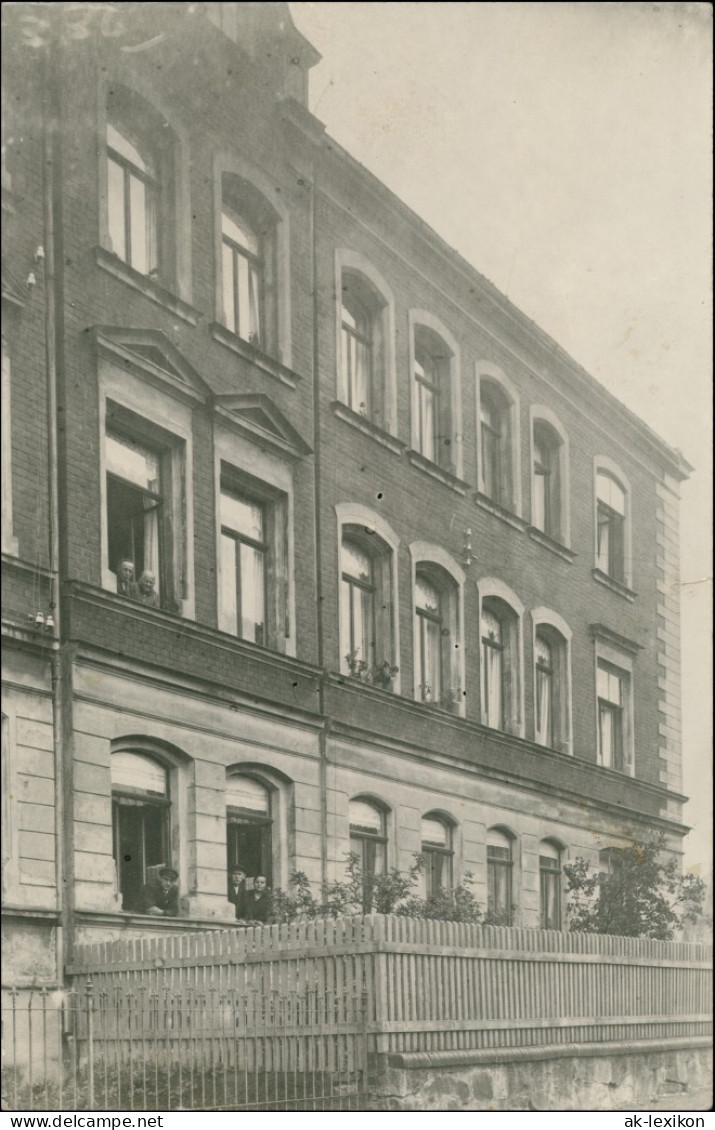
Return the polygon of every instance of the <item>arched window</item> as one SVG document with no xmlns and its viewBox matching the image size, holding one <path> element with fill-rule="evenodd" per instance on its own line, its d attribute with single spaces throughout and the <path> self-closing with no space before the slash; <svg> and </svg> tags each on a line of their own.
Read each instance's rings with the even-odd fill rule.
<svg viewBox="0 0 715 1130">
<path fill-rule="evenodd" d="M 340 383 L 344 400 L 351 410 L 386 429 L 387 340 L 386 299 L 366 276 L 358 271 L 344 267 L 340 276 L 341 295 L 340 300 Z"/>
<path fill-rule="evenodd" d="M 452 371 L 454 352 L 436 330 L 416 322 L 414 326 L 413 354 L 413 441 L 419 454 L 454 474 L 456 469 L 454 438 L 455 428 L 452 384 L 455 377 Z"/>
<path fill-rule="evenodd" d="M 161 279 L 166 285 L 174 286 L 176 282 L 176 138 L 165 119 L 142 96 L 114 82 L 107 95 L 106 124 L 106 236 L 108 249 L 140 274 Z"/>
<path fill-rule="evenodd" d="M 542 840 L 539 845 L 540 907 L 540 925 L 542 929 L 550 929 L 557 930 L 561 929 L 561 882 L 562 878 L 561 865 L 561 850 L 557 844 L 550 840 Z"/>
<path fill-rule="evenodd" d="M 481 670 L 481 716 L 483 725 L 515 734 L 523 734 L 523 705 L 522 646 L 521 627 L 523 607 L 517 596 L 497 578 L 486 577 L 479 581 L 480 604 Z"/>
<path fill-rule="evenodd" d="M 272 882 L 273 860 L 271 791 L 260 781 L 252 777 L 240 775 L 230 775 L 226 782 L 227 835 L 227 872 L 240 867 L 251 881 L 256 875 L 265 875 L 269 886 Z"/>
<path fill-rule="evenodd" d="M 533 425 L 533 443 L 532 510 L 532 525 L 555 540 L 566 541 L 565 520 L 565 510 L 563 496 L 564 486 L 562 468 L 562 438 L 551 425 L 542 420 L 536 419 Z"/>
<path fill-rule="evenodd" d="M 362 798 L 354 798 L 349 804 L 350 850 L 357 858 L 363 881 L 363 911 L 368 914 L 372 908 L 375 876 L 384 873 L 386 869 L 386 853 L 387 843 L 385 812 L 373 802 Z"/>
<path fill-rule="evenodd" d="M 518 440 L 515 434 L 518 423 L 518 408 L 505 384 L 495 378 L 483 375 L 479 382 L 479 490 L 487 499 L 509 510 L 517 511 L 518 479 Z"/>
<path fill-rule="evenodd" d="M 596 568 L 617 582 L 626 583 L 626 527 L 627 499 L 625 487 L 611 474 L 603 470 L 598 470 L 596 478 L 597 513 L 596 548 Z"/>
<path fill-rule="evenodd" d="M 222 253 L 224 320 L 227 328 L 238 336 L 252 344 L 260 346 L 262 338 L 263 281 L 263 262 L 261 242 L 257 233 L 247 220 L 225 204 L 222 216 Z"/>
<path fill-rule="evenodd" d="M 545 746 L 552 747 L 554 743 L 554 711 L 555 681 L 553 649 L 543 633 L 537 632 L 535 644 L 536 696 L 536 739 L 537 743 Z"/>
<path fill-rule="evenodd" d="M 277 275 L 276 250 L 276 231 L 277 217 L 273 209 L 253 185 L 237 174 L 224 172 L 221 177 L 221 319 L 225 327 L 237 337 L 264 352 L 275 353 L 277 333 L 276 279 Z"/>
<path fill-rule="evenodd" d="M 571 751 L 571 691 L 570 650 L 571 630 L 560 615 L 547 608 L 540 607 L 532 610 L 534 662 L 534 740 L 540 745 L 567 753 Z"/>
<path fill-rule="evenodd" d="M 151 868 L 170 865 L 170 806 L 169 775 L 166 767 L 156 759 L 145 754 L 127 751 L 112 753 L 110 762 L 113 818 L 113 849 L 123 910 L 137 913 L 142 911 L 141 895 L 143 886 L 148 880 Z"/>
<path fill-rule="evenodd" d="M 148 147 L 143 154 L 139 147 L 130 140 L 126 126 L 121 129 L 109 122 L 107 126 L 108 199 L 109 234 L 112 248 L 117 255 L 140 273 L 150 275 L 157 273 L 158 267 L 156 222 L 157 218 L 157 169 L 153 154 Z"/>
<path fill-rule="evenodd" d="M 512 877 L 513 865 L 511 837 L 498 828 L 490 828 L 487 833 L 487 866 L 488 912 L 494 924 L 503 925 L 512 925 L 513 888 Z"/>
<path fill-rule="evenodd" d="M 440 592 L 425 576 L 418 573 L 415 586 L 415 608 L 419 663 L 417 674 L 418 682 L 423 701 L 440 701 L 443 687 L 442 635 L 443 625 L 442 600 Z"/>
<path fill-rule="evenodd" d="M 482 606 L 482 692 L 484 724 L 496 729 L 505 729 L 505 678 L 506 666 L 504 652 L 505 645 L 502 620 L 496 612 L 491 610 L 489 606 Z"/>
<path fill-rule="evenodd" d="M 454 712 L 458 712 L 462 700 L 459 659 L 459 598 L 458 587 L 453 578 L 444 568 L 432 562 L 418 562 L 415 571 L 415 697 L 420 701 L 432 704 Z"/>
<path fill-rule="evenodd" d="M 345 524 L 342 529 L 340 572 L 340 612 L 341 668 L 344 673 L 359 677 L 364 681 L 388 687 L 394 658 L 392 599 L 392 548 L 374 532 L 359 526 Z"/>
<path fill-rule="evenodd" d="M 452 831 L 451 825 L 442 817 L 436 814 L 429 813 L 421 820 L 421 853 L 425 861 L 425 893 L 428 898 L 444 890 L 451 890 L 453 883 L 453 864 Z"/>
</svg>

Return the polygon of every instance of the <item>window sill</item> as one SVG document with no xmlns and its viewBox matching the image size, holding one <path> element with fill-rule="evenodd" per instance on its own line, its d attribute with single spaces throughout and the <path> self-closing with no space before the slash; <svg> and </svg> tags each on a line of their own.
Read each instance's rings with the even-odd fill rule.
<svg viewBox="0 0 715 1130">
<path fill-rule="evenodd" d="M 105 248 L 97 247 L 95 251 L 97 265 L 111 275 L 142 294 L 158 305 L 168 310 L 192 326 L 197 326 L 201 313 L 150 277 L 142 275 Z"/>
<path fill-rule="evenodd" d="M 526 532 L 531 539 L 548 550 L 569 563 L 573 562 L 577 554 L 538 528 L 533 526 L 528 526 Z"/>
<path fill-rule="evenodd" d="M 597 568 L 592 569 L 592 577 L 600 584 L 632 603 L 634 602 L 637 596 L 636 592 Z"/>
<path fill-rule="evenodd" d="M 511 511 L 497 503 L 479 491 L 474 496 L 475 501 L 478 506 L 518 531 L 523 532 L 527 529 L 527 523 Z"/>
<path fill-rule="evenodd" d="M 399 679 L 395 678 L 392 686 L 386 687 L 370 682 L 365 681 L 357 677 L 335 671 L 331 671 L 331 676 L 339 686 L 344 686 L 354 689 L 359 688 L 380 696 L 387 696 L 391 699 L 400 695 Z"/>
<path fill-rule="evenodd" d="M 450 472 L 445 470 L 413 449 L 408 449 L 407 456 L 410 463 L 434 479 L 442 483 L 458 494 L 465 496 L 471 486 Z"/>
<path fill-rule="evenodd" d="M 332 401 L 330 406 L 335 416 L 359 431 L 369 436 L 378 443 L 399 456 L 406 450 L 406 445 L 367 418 L 355 412 L 341 401 Z"/>
<path fill-rule="evenodd" d="M 103 592 L 121 604 L 136 610 L 140 610 L 150 616 L 159 615 L 165 617 L 169 617 L 173 620 L 180 619 L 185 619 L 183 612 L 183 606 L 185 602 L 180 600 L 175 601 L 176 608 L 172 609 L 164 607 L 160 605 L 156 606 L 145 603 L 139 599 L 135 599 L 129 596 L 116 592 L 114 588 L 104 587 Z"/>
<path fill-rule="evenodd" d="M 247 362 L 253 365 L 269 376 L 279 381 L 294 390 L 301 379 L 299 375 L 266 354 L 262 350 L 244 341 L 218 322 L 212 322 L 209 326 L 209 331 L 212 338 Z"/>
</svg>

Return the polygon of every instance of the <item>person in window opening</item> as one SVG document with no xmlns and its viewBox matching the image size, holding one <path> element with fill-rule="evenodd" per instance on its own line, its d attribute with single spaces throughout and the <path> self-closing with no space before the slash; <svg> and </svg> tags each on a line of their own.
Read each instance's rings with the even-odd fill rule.
<svg viewBox="0 0 715 1130">
<path fill-rule="evenodd" d="M 246 892 L 243 908 L 242 918 L 250 922 L 268 923 L 271 906 L 271 893 L 267 886 L 266 876 L 258 875 L 254 878 L 252 890 Z"/>
<path fill-rule="evenodd" d="M 132 599 L 139 599 L 139 588 L 134 578 L 135 572 L 134 562 L 126 558 L 119 561 L 116 569 L 117 585 L 117 593 L 128 597 Z"/>
<path fill-rule="evenodd" d="M 151 607 L 159 607 L 159 600 L 158 595 L 155 590 L 156 579 L 153 572 L 146 570 L 141 575 L 138 582 L 138 597 L 141 602 Z"/>
<path fill-rule="evenodd" d="M 158 878 L 151 880 L 143 887 L 141 897 L 141 912 L 153 916 L 161 916 L 174 917 L 178 915 L 179 906 L 178 901 L 178 874 L 173 868 L 163 868 L 159 873 Z"/>
<path fill-rule="evenodd" d="M 232 869 L 229 876 L 228 891 L 228 901 L 234 905 L 236 919 L 241 919 L 245 917 L 244 911 L 247 894 L 246 889 L 246 873 L 240 866 Z"/>
</svg>

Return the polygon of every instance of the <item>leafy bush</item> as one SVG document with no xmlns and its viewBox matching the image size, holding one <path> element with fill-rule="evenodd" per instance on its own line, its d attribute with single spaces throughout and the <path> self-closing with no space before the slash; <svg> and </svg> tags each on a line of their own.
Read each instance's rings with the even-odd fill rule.
<svg viewBox="0 0 715 1130">
<path fill-rule="evenodd" d="M 702 880 L 691 875 L 682 875 L 675 857 L 661 858 L 665 848 L 665 835 L 657 834 L 623 848 L 613 848 L 609 854 L 610 873 L 592 871 L 590 863 L 581 858 L 564 867 L 567 884 L 570 929 L 574 931 L 671 940 L 675 932 L 687 923 L 696 921 L 701 914 L 705 888 Z"/>
<path fill-rule="evenodd" d="M 370 912 L 408 917 L 481 924 L 499 924 L 494 917 L 484 913 L 471 890 L 472 876 L 468 872 L 455 890 L 443 889 L 424 899 L 416 892 L 426 861 L 422 855 L 416 855 L 414 863 L 406 873 L 394 868 L 384 873 L 364 875 L 358 854 L 348 853 L 346 857 L 346 875 L 344 881 L 336 880 L 324 885 L 320 901 L 313 896 L 308 879 L 303 872 L 294 872 L 291 878 L 292 893 L 288 895 L 280 889 L 273 892 L 271 921 L 282 922 L 323 917 L 337 918 Z"/>
</svg>

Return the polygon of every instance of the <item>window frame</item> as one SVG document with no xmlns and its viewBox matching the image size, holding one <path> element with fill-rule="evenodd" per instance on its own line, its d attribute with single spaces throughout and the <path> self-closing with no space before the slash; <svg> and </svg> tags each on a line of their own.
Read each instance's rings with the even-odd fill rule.
<svg viewBox="0 0 715 1130">
<path fill-rule="evenodd" d="M 634 684 L 635 674 L 634 654 L 630 654 L 599 636 L 597 626 L 592 625 L 595 642 L 594 669 L 595 729 L 596 762 L 600 767 L 629 776 L 635 776 L 636 769 L 635 760 Z M 618 768 L 613 765 L 604 765 L 601 739 L 602 733 L 601 702 L 598 689 L 599 671 L 602 668 L 620 677 L 623 700 L 621 707 L 622 766 Z"/>
<path fill-rule="evenodd" d="M 417 702 L 426 702 L 463 716 L 466 710 L 465 691 L 464 619 L 464 598 L 465 572 L 443 548 L 431 543 L 419 541 L 409 545 L 412 568 L 412 588 L 413 685 L 412 696 Z M 416 609 L 416 589 L 418 574 L 422 574 L 430 585 L 440 593 L 442 649 L 441 653 L 442 675 L 442 702 L 436 703 L 424 699 L 419 679 L 422 671 L 420 649 L 421 641 Z"/>
<path fill-rule="evenodd" d="M 232 858 L 232 846 L 237 848 L 237 844 L 232 845 L 233 836 L 230 831 L 232 827 L 250 827 L 257 830 L 260 843 L 259 848 L 261 859 L 260 870 L 255 874 L 265 874 L 268 888 L 273 886 L 274 859 L 274 828 L 276 823 L 273 810 L 275 788 L 254 774 L 245 772 L 226 772 L 227 793 L 229 781 L 241 778 L 249 780 L 260 786 L 266 794 L 267 804 L 267 815 L 260 814 L 251 809 L 229 804 L 227 799 L 225 807 L 227 873 L 236 866 L 238 857 Z M 247 878 L 253 878 L 244 863 L 243 868 Z"/>
<path fill-rule="evenodd" d="M 395 357 L 395 301 L 392 291 L 379 271 L 362 253 L 346 248 L 335 248 L 335 338 L 336 360 L 336 400 L 386 433 L 398 435 Z M 353 402 L 352 393 L 348 386 L 348 370 L 344 356 L 344 328 L 343 311 L 345 307 L 344 296 L 351 280 L 356 301 L 363 306 L 370 321 L 369 334 L 364 335 L 371 340 L 368 402 L 364 413 Z"/>
<path fill-rule="evenodd" d="M 514 385 L 500 368 L 482 359 L 475 364 L 476 400 L 476 429 L 477 439 L 476 462 L 478 494 L 488 508 L 491 504 L 520 517 L 522 508 L 520 415 L 520 402 L 518 393 Z M 485 446 L 482 429 L 485 425 L 498 440 L 498 453 L 496 457 L 498 480 L 495 491 L 488 491 L 484 465 Z M 495 418 L 484 425 L 483 410 L 485 404 L 492 408 Z"/>
<path fill-rule="evenodd" d="M 346 675 L 352 675 L 346 657 L 350 652 L 350 636 L 345 630 L 343 610 L 343 539 L 352 540 L 371 556 L 373 570 L 375 627 L 373 658 L 367 660 L 369 669 L 386 662 L 395 669 L 389 688 L 395 693 L 400 693 L 401 681 L 398 580 L 399 540 L 391 526 L 381 517 L 362 505 L 350 503 L 335 504 L 337 544 L 336 592 L 335 596 L 339 651 L 337 669 Z"/>
<path fill-rule="evenodd" d="M 594 574 L 617 586 L 621 586 L 629 590 L 633 589 L 632 558 L 632 490 L 628 479 L 618 465 L 605 456 L 597 456 L 594 460 L 593 495 L 594 503 Z M 599 479 L 602 477 L 613 482 L 623 494 L 623 515 L 619 514 L 616 510 L 599 497 Z M 607 524 L 609 529 L 609 553 L 608 568 L 604 569 L 600 546 L 600 530 L 602 524 Z M 617 533 L 620 544 L 617 550 L 619 560 L 614 560 L 614 533 Z"/>
<path fill-rule="evenodd" d="M 266 517 L 267 560 L 264 580 L 266 612 L 264 645 L 253 644 L 282 654 L 296 655 L 295 545 L 294 522 L 294 478 L 291 464 L 269 452 L 261 450 L 244 435 L 234 431 L 229 418 L 223 417 L 214 426 L 214 501 L 216 582 L 215 611 L 217 628 L 235 640 L 241 638 L 223 627 L 224 617 L 222 604 L 223 584 L 222 534 L 223 524 L 221 501 L 223 489 L 245 496 L 264 506 Z"/>
<path fill-rule="evenodd" d="M 192 561 L 189 548 L 191 535 L 187 487 L 190 481 L 191 463 L 186 434 L 178 431 L 169 432 L 153 421 L 168 414 L 163 403 L 159 412 L 156 406 L 150 415 L 146 414 L 151 398 L 130 407 L 126 398 L 123 402 L 116 398 L 114 389 L 106 388 L 101 402 L 101 454 L 100 463 L 102 506 L 102 563 L 103 587 L 116 593 L 116 569 L 118 562 L 110 560 L 110 481 L 126 484 L 128 488 L 141 492 L 141 487 L 110 472 L 107 463 L 106 440 L 109 435 L 117 436 L 155 453 L 158 457 L 161 488 L 156 497 L 159 501 L 157 544 L 159 559 L 157 571 L 161 608 L 191 618 L 193 614 Z M 154 497 L 156 492 L 144 491 L 147 497 Z M 140 572 L 135 563 L 135 582 Z"/>
<path fill-rule="evenodd" d="M 552 839 L 547 838 L 538 842 L 540 928 L 561 931 L 563 927 L 563 878 L 564 848 L 558 843 Z M 554 857 L 542 854 L 541 847 L 547 847 L 556 853 Z M 555 911 L 553 918 L 549 913 L 549 906 L 552 901 L 552 894 Z"/>
<path fill-rule="evenodd" d="M 514 886 L 515 880 L 514 837 L 511 832 L 500 826 L 493 826 L 487 829 L 485 846 L 487 870 L 487 910 L 493 917 L 501 919 L 497 925 L 513 926 L 514 922 Z M 499 877 L 503 871 L 505 898 L 505 908 L 503 914 L 498 913 L 498 892 L 501 885 Z M 489 843 L 490 835 L 494 841 L 498 837 L 507 842 L 507 847 L 502 843 Z M 508 852 L 507 856 L 490 855 L 495 849 Z"/>
<path fill-rule="evenodd" d="M 440 813 L 430 811 L 421 816 L 420 835 L 420 855 L 425 858 L 424 877 L 424 890 L 426 899 L 435 896 L 442 891 L 452 891 L 454 887 L 454 831 L 453 822 Z M 440 824 L 445 830 L 446 847 L 424 839 L 424 825 L 426 821 Z M 438 870 L 437 885 L 435 885 L 435 874 Z M 437 859 L 441 862 L 436 866 Z M 447 878 L 445 883 L 444 879 L 445 873 Z"/>
<path fill-rule="evenodd" d="M 441 320 L 429 311 L 422 309 L 409 309 L 408 316 L 410 381 L 411 385 L 411 447 L 417 455 L 459 479 L 464 475 L 463 458 L 460 352 L 457 340 Z M 432 395 L 432 428 L 428 438 L 424 433 L 424 390 Z M 429 363 L 426 367 L 420 357 L 425 357 Z M 423 369 L 424 375 L 418 374 L 418 365 Z"/>
<path fill-rule="evenodd" d="M 152 752 L 132 748 L 113 750 L 110 756 L 110 777 L 112 820 L 112 853 L 116 870 L 116 890 L 122 901 L 122 911 L 131 914 L 143 914 L 140 905 L 141 891 L 149 879 L 151 869 L 160 866 L 172 867 L 172 794 L 170 766 Z M 138 810 L 141 815 L 141 842 L 139 850 L 142 879 L 134 899 L 136 906 L 124 906 L 125 895 L 122 878 L 122 837 L 121 824 L 122 810 Z M 111 758 L 119 754 L 127 754 L 148 761 L 162 769 L 165 777 L 165 795 L 160 796 L 148 790 L 126 785 L 115 786 L 111 774 L 112 767 Z M 147 845 L 147 832 L 145 820 L 149 812 L 161 814 L 160 836 L 163 859 L 148 864 L 146 857 Z"/>
<path fill-rule="evenodd" d="M 285 505 L 285 501 L 264 486 L 252 489 L 244 484 L 245 477 L 224 463 L 221 475 L 220 508 L 225 495 L 261 509 L 263 529 L 263 540 L 258 540 L 227 525 L 221 515 L 220 535 L 223 548 L 223 538 L 228 538 L 234 543 L 235 599 L 236 631 L 232 632 L 222 625 L 221 630 L 242 640 L 247 639 L 242 635 L 244 592 L 240 547 L 244 545 L 261 553 L 263 588 L 263 639 L 246 641 L 275 650 L 274 642 L 277 636 L 276 613 L 271 614 L 271 597 L 275 584 L 276 528 L 280 523 L 280 513 Z M 224 611 L 222 605 L 223 583 L 219 592 L 220 623 Z M 220 571 L 223 582 L 223 555 L 222 551 Z"/>
<path fill-rule="evenodd" d="M 557 613 L 547 607 L 538 607 L 531 610 L 532 630 L 533 677 L 534 708 L 533 713 L 533 739 L 536 744 L 567 754 L 573 754 L 571 651 L 572 632 L 565 620 Z M 551 650 L 552 680 L 551 702 L 552 706 L 552 740 L 550 744 L 540 741 L 538 721 L 539 685 L 536 655 L 537 639 L 541 634 Z"/>
<path fill-rule="evenodd" d="M 191 303 L 193 278 L 191 257 L 192 241 L 188 132 L 175 115 L 173 106 L 166 104 L 158 91 L 147 86 L 140 74 L 120 71 L 104 81 L 98 105 L 99 209 L 99 244 L 122 264 L 121 271 L 134 272 L 151 288 L 156 284 L 177 295 L 187 303 Z M 120 134 L 122 123 L 129 142 L 136 146 L 133 135 L 144 139 L 144 145 L 154 156 L 157 188 L 156 209 L 156 270 L 152 273 L 137 272 L 125 258 L 120 258 L 109 244 L 109 202 L 107 125 L 118 124 Z"/>
<path fill-rule="evenodd" d="M 374 667 L 378 661 L 377 656 L 377 628 L 376 603 L 378 590 L 375 575 L 379 570 L 372 555 L 367 548 L 356 540 L 356 533 L 352 527 L 344 527 L 341 545 L 341 565 L 340 569 L 341 609 L 343 608 L 343 585 L 347 588 L 348 624 L 341 625 L 346 633 L 348 649 L 343 659 L 348 665 L 347 673 L 351 673 L 347 656 L 353 656 L 356 661 L 364 661 L 369 667 Z M 355 576 L 345 570 L 345 552 L 346 546 L 351 546 L 366 557 L 369 571 L 365 580 L 362 575 Z M 357 646 L 355 616 L 356 593 L 360 594 L 357 598 L 360 604 L 366 601 L 365 620 L 367 625 L 366 646 L 366 654 L 361 655 Z M 378 553 L 376 557 L 382 556 Z"/>
<path fill-rule="evenodd" d="M 224 266 L 224 252 L 228 249 L 231 259 L 232 297 L 232 308 L 233 326 L 227 325 L 226 316 L 228 305 L 225 290 L 225 278 L 222 281 L 224 328 L 250 345 L 265 352 L 268 341 L 268 328 L 266 324 L 264 242 L 259 235 L 255 235 L 252 224 L 241 217 L 241 225 L 233 218 L 240 214 L 224 201 L 222 205 L 221 222 L 222 270 Z M 257 309 L 258 329 L 251 331 L 250 326 L 251 314 L 244 311 L 241 302 L 241 287 L 239 283 L 240 263 L 243 259 L 247 265 L 250 292 L 252 279 L 256 278 L 257 292 Z M 254 253 L 226 233 L 224 229 L 224 218 L 239 226 L 244 226 L 254 235 L 260 250 L 258 254 Z M 244 313 L 249 322 L 248 333 L 241 332 L 244 319 Z"/>
<path fill-rule="evenodd" d="M 543 405 L 531 405 L 529 409 L 530 423 L 531 497 L 531 527 L 565 548 L 569 548 L 571 539 L 570 520 L 570 465 L 568 436 L 560 420 L 551 409 Z M 547 453 L 547 488 L 545 492 L 546 512 L 543 526 L 538 524 L 536 510 L 536 477 L 537 449 L 540 445 Z"/>
<path fill-rule="evenodd" d="M 229 334 L 237 349 L 255 350 L 290 368 L 292 364 L 292 327 L 290 249 L 290 213 L 280 195 L 280 186 L 242 156 L 227 150 L 217 150 L 213 158 L 214 251 L 215 320 L 222 333 Z M 252 343 L 227 326 L 224 314 L 223 271 L 223 217 L 225 204 L 246 225 L 252 229 L 261 247 L 262 274 L 261 303 L 263 320 L 261 341 Z"/>
<path fill-rule="evenodd" d="M 110 204 L 112 192 L 109 171 L 112 163 L 118 167 L 122 176 L 121 197 L 121 208 L 123 216 L 123 242 L 124 254 L 120 254 L 110 237 L 113 253 L 134 270 L 150 278 L 159 278 L 159 237 L 158 233 L 160 193 L 159 171 L 146 171 L 142 169 L 112 145 L 109 138 L 109 129 L 113 128 L 120 137 L 140 152 L 141 144 L 135 142 L 122 128 L 108 121 L 106 147 L 108 167 L 108 222 L 111 233 Z M 132 202 L 132 179 L 141 183 L 144 191 L 143 224 L 145 231 L 143 253 L 148 267 L 145 271 L 139 267 L 133 249 L 134 206 Z M 151 158 L 143 157 L 145 164 L 150 167 L 156 160 L 156 154 L 152 153 Z"/>
<path fill-rule="evenodd" d="M 482 578 L 477 582 L 479 597 L 480 680 L 481 718 L 482 725 L 518 736 L 524 737 L 524 683 L 523 626 L 524 606 L 514 592 L 496 578 Z M 490 641 L 485 640 L 483 632 L 483 610 L 490 612 L 501 623 L 502 635 L 500 652 L 503 657 L 502 666 L 502 707 L 503 727 L 494 727 L 488 722 L 485 648 Z"/>
<path fill-rule="evenodd" d="M 379 874 L 386 874 L 388 867 L 388 846 L 389 840 L 387 826 L 388 810 L 384 804 L 372 796 L 359 794 L 350 798 L 348 804 L 348 817 L 350 848 L 351 854 L 358 855 L 359 865 L 363 879 L 363 913 L 367 914 L 372 913 L 372 886 L 370 880 Z M 353 824 L 350 818 L 350 807 L 354 802 L 368 805 L 379 817 L 380 832 L 376 834 L 367 831 L 363 825 Z M 378 846 L 383 847 L 381 867 L 377 867 Z M 369 857 L 370 853 L 369 844 L 375 845 L 371 861 Z M 359 841 L 360 850 L 354 851 L 355 841 Z"/>
</svg>

